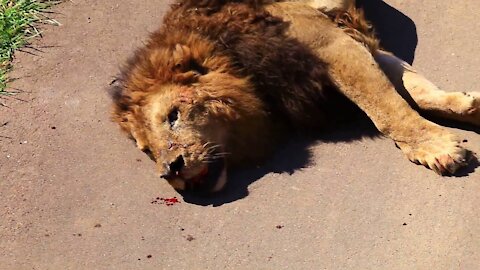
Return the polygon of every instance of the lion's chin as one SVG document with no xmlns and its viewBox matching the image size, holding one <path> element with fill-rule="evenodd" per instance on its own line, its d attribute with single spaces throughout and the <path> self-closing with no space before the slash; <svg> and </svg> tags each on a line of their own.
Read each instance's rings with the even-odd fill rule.
<svg viewBox="0 0 480 270">
<path fill-rule="evenodd" d="M 169 184 L 174 188 L 179 191 L 185 191 L 189 190 L 202 193 L 209 194 L 218 192 L 224 189 L 227 182 L 227 168 L 225 159 L 219 159 L 214 162 L 209 164 L 207 168 L 198 175 L 187 179 L 180 177 L 176 177 L 172 179 L 168 180 Z"/>
</svg>

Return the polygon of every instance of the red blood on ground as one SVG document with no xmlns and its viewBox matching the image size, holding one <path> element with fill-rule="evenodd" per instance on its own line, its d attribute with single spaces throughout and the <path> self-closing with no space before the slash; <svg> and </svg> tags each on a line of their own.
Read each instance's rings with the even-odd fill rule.
<svg viewBox="0 0 480 270">
<path fill-rule="evenodd" d="M 179 201 L 177 197 L 169 198 L 163 198 L 157 197 L 156 199 L 152 200 L 151 204 L 163 204 L 168 206 L 172 206 L 176 204 L 181 203 L 181 201 Z"/>
</svg>

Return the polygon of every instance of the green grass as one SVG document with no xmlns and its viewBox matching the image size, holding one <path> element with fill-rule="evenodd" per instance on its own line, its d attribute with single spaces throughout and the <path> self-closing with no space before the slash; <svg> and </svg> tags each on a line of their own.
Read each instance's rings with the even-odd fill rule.
<svg viewBox="0 0 480 270">
<path fill-rule="evenodd" d="M 6 90 L 10 81 L 8 73 L 12 68 L 11 62 L 13 59 L 15 51 L 29 45 L 31 39 L 40 35 L 38 28 L 38 24 L 58 24 L 56 21 L 49 19 L 46 15 L 48 8 L 61 1 L 45 0 L 0 0 L 0 95 L 11 93 Z"/>
</svg>

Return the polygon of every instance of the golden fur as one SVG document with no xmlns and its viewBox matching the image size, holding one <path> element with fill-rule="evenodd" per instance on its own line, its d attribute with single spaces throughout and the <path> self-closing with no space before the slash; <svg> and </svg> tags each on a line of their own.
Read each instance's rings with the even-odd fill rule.
<svg viewBox="0 0 480 270">
<path fill-rule="evenodd" d="M 467 151 L 461 147 L 457 138 L 441 127 L 422 118 L 394 89 L 400 84 L 409 90 L 420 108 L 453 119 L 480 124 L 480 103 L 474 94 L 463 95 L 447 104 L 440 98 L 429 108 L 422 101 L 433 95 L 441 96 L 439 91 L 404 62 L 380 49 L 371 26 L 351 1 L 273 1 L 179 0 L 165 17 L 163 26 L 151 36 L 146 46 L 137 51 L 122 72 L 120 85 L 113 90 L 114 109 L 113 118 L 136 142 L 140 149 L 147 152 L 156 160 L 159 173 L 177 189 L 196 189 L 208 192 L 221 190 L 225 183 L 226 167 L 256 162 L 266 157 L 281 139 L 292 131 L 302 131 L 334 124 L 336 117 L 358 112 L 358 107 L 369 116 L 380 131 L 394 140 L 411 161 L 423 164 L 440 174 L 452 173 L 465 164 Z M 446 113 L 437 107 L 458 106 L 463 106 L 454 113 Z M 418 89 L 422 89 L 423 99 L 419 98 Z"/>
</svg>

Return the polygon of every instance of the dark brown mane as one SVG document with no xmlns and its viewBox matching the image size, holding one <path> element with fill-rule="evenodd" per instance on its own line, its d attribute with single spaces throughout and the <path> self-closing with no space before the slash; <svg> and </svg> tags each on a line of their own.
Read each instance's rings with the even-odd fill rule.
<svg viewBox="0 0 480 270">
<path fill-rule="evenodd" d="M 165 27 L 153 36 L 153 40 L 160 42 L 167 36 L 172 34 L 169 30 L 168 25 L 175 25 L 175 31 L 182 29 L 187 34 L 195 33 L 215 45 L 215 54 L 227 56 L 230 60 L 230 72 L 242 77 L 250 77 L 255 87 L 258 96 L 264 101 L 272 115 L 276 115 L 296 126 L 322 126 L 327 107 L 324 101 L 327 94 L 323 88 L 330 87 L 324 64 L 310 49 L 296 40 L 286 36 L 285 32 L 289 25 L 280 18 L 275 17 L 261 9 L 253 9 L 250 4 L 240 3 L 226 3 L 216 12 L 206 13 L 185 7 L 177 7 L 165 20 Z"/>
<path fill-rule="evenodd" d="M 263 100 L 267 112 L 296 127 L 313 127 L 325 125 L 325 119 L 332 119 L 331 115 L 340 115 L 344 107 L 338 107 L 338 104 L 345 104 L 345 99 L 335 91 L 328 91 L 333 87 L 327 75 L 325 65 L 308 47 L 296 40 L 287 36 L 288 23 L 258 7 L 266 1 L 252 0 L 239 1 L 211 0 L 198 1 L 188 0 L 181 0 L 172 6 L 172 11 L 168 13 L 161 28 L 151 36 L 146 47 L 136 52 L 123 71 L 120 79 L 121 85 L 112 90 L 117 112 L 129 110 L 130 105 L 139 102 L 136 98 L 142 96 L 131 94 L 145 92 L 154 83 L 174 81 L 175 77 L 171 53 L 179 43 L 193 49 L 194 53 L 190 55 L 189 65 L 206 72 L 216 67 L 205 67 L 201 64 L 210 57 L 222 58 L 228 68 L 227 72 L 239 77 L 248 78 L 252 83 L 258 96 Z M 360 30 L 355 30 L 359 37 L 363 37 L 360 31 L 368 30 L 362 22 L 365 21 L 362 15 L 358 16 L 352 10 L 354 21 L 344 27 L 349 28 L 363 26 Z M 343 18 L 350 18 L 347 12 L 336 11 L 328 14 L 339 26 Z M 377 39 L 368 37 L 368 41 Z"/>
</svg>

